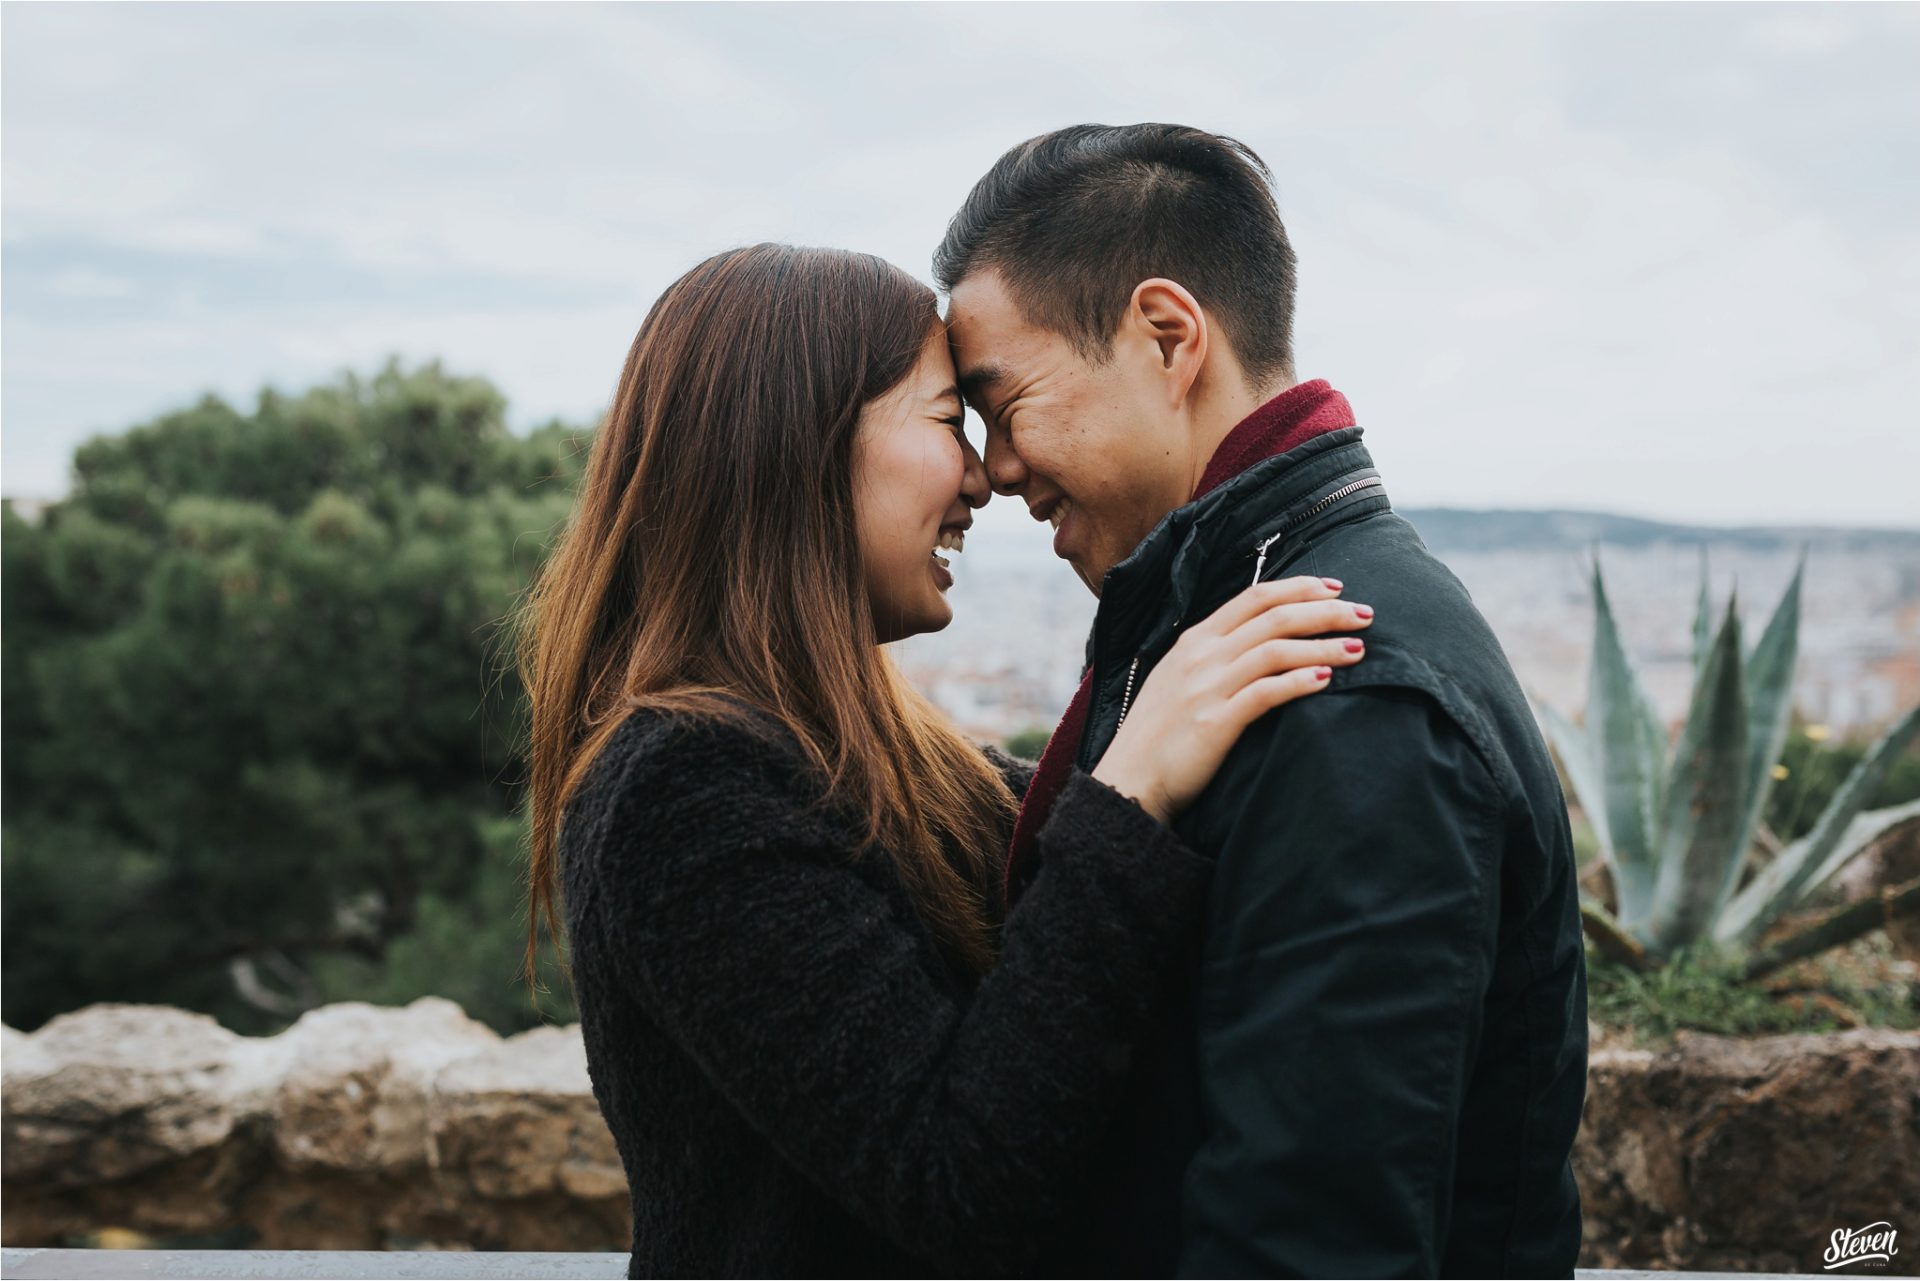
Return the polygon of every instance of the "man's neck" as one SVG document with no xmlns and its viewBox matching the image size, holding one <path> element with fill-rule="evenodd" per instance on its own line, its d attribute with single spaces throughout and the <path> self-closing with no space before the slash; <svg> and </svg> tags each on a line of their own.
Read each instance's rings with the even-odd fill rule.
<svg viewBox="0 0 1920 1281">
<path fill-rule="evenodd" d="M 1224 380 L 1228 385 L 1196 406 L 1193 422 L 1193 449 L 1185 491 L 1189 495 L 1196 490 L 1210 462 L 1226 437 L 1251 414 L 1276 396 L 1297 384 L 1290 373 L 1284 374 L 1262 389 L 1255 388 L 1236 372 L 1236 376 Z"/>
</svg>

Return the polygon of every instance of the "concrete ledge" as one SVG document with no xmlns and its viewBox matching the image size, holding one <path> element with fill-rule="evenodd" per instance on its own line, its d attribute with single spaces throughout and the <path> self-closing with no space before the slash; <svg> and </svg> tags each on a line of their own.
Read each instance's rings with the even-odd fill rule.
<svg viewBox="0 0 1920 1281">
<path fill-rule="evenodd" d="M 119 1250 L 6 1248 L 0 1251 L 0 1277 L 27 1279 L 166 1278 L 175 1281 L 191 1278 L 315 1279 L 424 1279 L 495 1278 L 624 1279 L 628 1255 L 596 1253 L 439 1251 L 433 1252 L 220 1250 Z M 1623 1281 L 1641 1278 L 1671 1279 L 1733 1277 L 1765 1279 L 1815 1274 L 1673 1272 L 1631 1270 L 1580 1270 L 1574 1275 L 1584 1281 Z"/>
<path fill-rule="evenodd" d="M 189 1250 L 140 1250 L 4 1248 L 0 1255 L 0 1277 L 21 1279 L 162 1278 L 179 1281 L 190 1278 L 337 1279 L 348 1281 L 389 1278 L 400 1279 L 521 1278 L 578 1281 L 625 1278 L 628 1259 L 626 1254 L 554 1252 Z"/>
<path fill-rule="evenodd" d="M 230 1251 L 43 1249 L 7 1248 L 0 1252 L 0 1277 L 28 1279 L 159 1278 L 258 1278 L 269 1281 L 285 1278 L 361 1280 L 366 1279 L 547 1278 L 582 1279 L 625 1278 L 626 1254 L 535 1252 Z M 1574 1275 L 1582 1281 L 1629 1281 L 1642 1278 L 1672 1279 L 1738 1277 L 1761 1281 L 1818 1274 L 1684 1272 L 1630 1270 L 1579 1270 Z"/>
</svg>

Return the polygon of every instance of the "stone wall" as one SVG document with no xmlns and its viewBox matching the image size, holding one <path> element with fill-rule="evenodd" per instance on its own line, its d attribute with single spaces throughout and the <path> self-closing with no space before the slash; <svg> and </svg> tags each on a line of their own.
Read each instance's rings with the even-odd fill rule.
<svg viewBox="0 0 1920 1281">
<path fill-rule="evenodd" d="M 244 1224 L 259 1248 L 336 1250 L 447 1247 L 492 1250 L 626 1250 L 630 1231 L 624 1173 L 590 1090 L 577 1027 L 538 1029 L 504 1039 L 445 999 L 423 998 L 401 1009 L 346 1002 L 311 1011 L 278 1037 L 242 1038 L 202 1015 L 164 1007 L 102 1004 L 56 1018 L 30 1036 L 0 1027 L 0 1238 L 9 1246 L 51 1245 L 107 1225 L 161 1236 L 218 1235 Z"/>
<path fill-rule="evenodd" d="M 1592 1268 L 1648 1267 L 1821 1274 L 1833 1232 L 1886 1221 L 1898 1232 L 1900 1251 L 1884 1266 L 1844 1268 L 1912 1275 L 1920 1272 L 1920 1034 L 1866 1028 L 1842 1033 L 1746 1039 L 1682 1034 L 1670 1050 L 1601 1049 L 1591 1056 L 1585 1118 L 1574 1156 L 1586 1222 L 1582 1266 Z"/>
<path fill-rule="evenodd" d="M 624 1174 L 590 1091 L 577 1027 L 540 1029 L 503 1039 L 444 999 L 425 998 L 399 1009 L 347 1003 L 312 1011 L 279 1037 L 241 1038 L 204 1016 L 162 1007 L 100 1004 L 56 1019 L 31 1035 L 0 1027 L 0 1238 L 9 1246 L 55 1245 L 110 1226 L 172 1239 L 250 1232 L 238 1243 L 273 1249 L 626 1250 L 629 1226 Z M 1588 1221 L 1582 1266 L 1819 1272 L 1832 1230 L 1884 1220 L 1920 1238 L 1920 1034 L 1869 1031 L 1749 1040 L 1685 1035 L 1668 1051 L 1596 1048 L 1576 1165 Z M 1888 1271 L 1912 1274 L 1920 1249 L 1909 1240 Z"/>
</svg>

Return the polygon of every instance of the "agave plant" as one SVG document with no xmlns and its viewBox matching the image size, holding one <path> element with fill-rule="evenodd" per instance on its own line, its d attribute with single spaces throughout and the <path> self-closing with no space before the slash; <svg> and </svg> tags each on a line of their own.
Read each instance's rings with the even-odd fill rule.
<svg viewBox="0 0 1920 1281">
<path fill-rule="evenodd" d="M 1744 647 L 1735 599 L 1730 599 L 1716 626 L 1704 568 L 1694 629 L 1693 687 L 1686 721 L 1672 743 L 1623 647 L 1596 557 L 1593 572 L 1595 628 L 1586 713 L 1581 725 L 1543 706 L 1541 716 L 1579 802 L 1593 825 L 1616 895 L 1615 914 L 1588 907 L 1589 932 L 1640 963 L 1658 963 L 1689 947 L 1707 942 L 1749 951 L 1768 928 L 1894 826 L 1920 820 L 1920 801 L 1863 813 L 1862 807 L 1899 755 L 1920 733 L 1920 706 L 1899 718 L 1845 780 L 1808 834 L 1781 849 L 1743 885 L 1742 881 L 1788 729 L 1792 678 L 1797 657 L 1804 558 L 1756 645 Z M 1901 908 L 1909 910 L 1920 895 L 1909 887 Z"/>
</svg>

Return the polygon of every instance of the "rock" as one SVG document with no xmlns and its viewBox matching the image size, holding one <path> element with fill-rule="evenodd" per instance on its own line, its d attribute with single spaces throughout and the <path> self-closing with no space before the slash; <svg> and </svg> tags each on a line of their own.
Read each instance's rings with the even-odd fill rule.
<svg viewBox="0 0 1920 1281">
<path fill-rule="evenodd" d="M 9 1030 L 4 1066 L 3 1156 L 0 1175 L 8 1185 L 27 1179 L 51 1185 L 83 1185 L 119 1179 L 219 1147 L 260 1108 L 266 1079 L 262 1057 L 245 1053 L 243 1040 L 207 1016 L 169 1008 L 102 1003 L 55 1018 L 30 1037 Z"/>
<path fill-rule="evenodd" d="M 289 1170 L 305 1167 L 393 1174 L 430 1164 L 428 1114 L 436 1074 L 464 1059 L 496 1049 L 502 1041 L 490 1028 L 468 1017 L 453 1001 L 426 996 L 403 1008 L 383 1008 L 360 1002 L 339 1003 L 310 1011 L 276 1039 L 285 1043 L 286 1067 L 271 1101 L 271 1129 L 279 1158 Z"/>
<path fill-rule="evenodd" d="M 496 1050 L 463 1060 L 441 1075 L 430 1121 L 438 1159 L 464 1171 L 488 1196 L 519 1197 L 548 1193 L 592 1199 L 626 1195 L 625 1176 L 615 1146 L 591 1092 L 583 1045 L 577 1027 L 532 1029 L 500 1044 Z"/>
<path fill-rule="evenodd" d="M 1602 1049 L 1590 1058 L 1588 1102 L 1575 1157 L 1586 1223 L 1582 1267 L 1820 1273 L 1832 1231 L 1886 1219 L 1897 1225 L 1920 1223 L 1920 1034 L 1866 1028 L 1825 1036 L 1780 1036 L 1752 1039 L 1682 1034 L 1668 1051 Z"/>
</svg>

